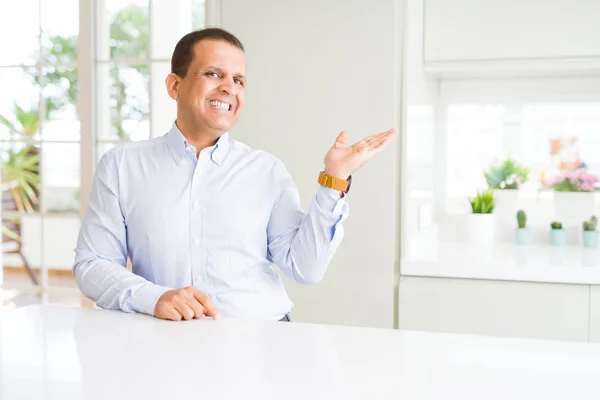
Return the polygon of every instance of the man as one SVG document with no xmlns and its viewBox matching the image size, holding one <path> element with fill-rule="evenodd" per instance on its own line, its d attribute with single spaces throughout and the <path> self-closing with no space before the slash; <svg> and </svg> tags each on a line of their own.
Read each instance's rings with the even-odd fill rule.
<svg viewBox="0 0 600 400">
<path fill-rule="evenodd" d="M 187 320 L 204 316 L 288 320 L 293 306 L 278 275 L 271 265 L 275 264 L 290 278 L 299 283 L 312 284 L 321 280 L 343 236 L 342 223 L 349 213 L 344 199 L 352 173 L 386 146 L 395 134 L 394 130 L 371 136 L 349 147 L 345 145 L 346 133 L 342 131 L 326 155 L 324 171 L 314 173 L 320 183 L 315 197 L 306 214 L 301 208 L 297 188 L 281 161 L 266 152 L 252 149 L 229 136 L 227 132 L 235 125 L 243 110 L 246 81 L 246 63 L 243 45 L 235 36 L 221 29 L 212 28 L 187 34 L 176 45 L 166 83 L 168 93 L 177 103 L 177 118 L 170 131 L 161 137 L 116 148 L 106 153 L 98 163 L 87 211 L 80 232 L 73 271 L 82 292 L 103 308 L 143 313 L 170 320 Z M 128 255 L 131 259 L 132 273 L 126 267 Z"/>
</svg>

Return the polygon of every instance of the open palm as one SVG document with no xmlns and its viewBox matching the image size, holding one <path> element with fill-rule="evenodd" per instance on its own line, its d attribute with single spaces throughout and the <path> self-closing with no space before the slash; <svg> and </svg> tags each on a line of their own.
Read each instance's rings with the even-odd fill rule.
<svg viewBox="0 0 600 400">
<path fill-rule="evenodd" d="M 397 133 L 395 129 L 393 129 L 377 134 L 369 136 L 350 146 L 346 147 L 347 131 L 342 131 L 338 136 L 334 144 L 327 153 L 325 157 L 325 173 L 342 179 L 346 179 L 369 160 L 374 157 L 382 151 Z"/>
</svg>

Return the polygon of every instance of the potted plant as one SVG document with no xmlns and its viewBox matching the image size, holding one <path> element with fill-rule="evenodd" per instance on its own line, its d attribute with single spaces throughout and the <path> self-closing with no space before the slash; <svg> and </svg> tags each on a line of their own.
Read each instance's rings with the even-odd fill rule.
<svg viewBox="0 0 600 400">
<path fill-rule="evenodd" d="M 491 245 L 494 239 L 495 227 L 495 218 L 493 212 L 495 204 L 493 191 L 488 189 L 488 190 L 482 192 L 478 191 L 476 196 L 469 199 L 472 212 L 469 219 L 469 239 L 471 243 L 482 245 Z"/>
<path fill-rule="evenodd" d="M 516 244 L 523 245 L 531 243 L 531 234 L 529 228 L 526 227 L 526 223 L 527 219 L 526 214 L 522 209 L 517 212 L 517 222 L 518 226 L 515 230 Z"/>
<path fill-rule="evenodd" d="M 565 244 L 566 240 L 566 235 L 561 223 L 556 221 L 551 223 L 550 237 L 550 241 L 551 245 L 556 246 L 561 246 Z"/>
<path fill-rule="evenodd" d="M 529 170 L 512 158 L 508 158 L 501 163 L 497 162 L 491 165 L 487 171 L 484 171 L 484 176 L 489 188 L 495 190 L 495 213 L 502 215 L 510 215 L 514 213 L 518 206 L 518 190 L 521 185 L 528 181 Z"/>
<path fill-rule="evenodd" d="M 556 215 L 561 218 L 583 218 L 594 213 L 595 204 L 594 193 L 597 189 L 598 177 L 591 174 L 584 167 L 571 172 L 563 172 L 552 180 L 552 187 L 554 191 L 554 206 Z"/>
<path fill-rule="evenodd" d="M 592 216 L 588 221 L 583 221 L 583 243 L 584 247 L 589 248 L 597 248 L 598 244 L 598 233 L 596 230 L 598 220 L 596 216 Z"/>
</svg>

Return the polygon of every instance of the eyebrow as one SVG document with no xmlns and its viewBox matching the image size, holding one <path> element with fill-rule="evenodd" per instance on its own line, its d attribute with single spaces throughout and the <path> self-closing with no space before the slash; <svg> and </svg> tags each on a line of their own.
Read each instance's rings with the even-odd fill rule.
<svg viewBox="0 0 600 400">
<path fill-rule="evenodd" d="M 213 66 L 207 66 L 206 69 L 210 69 L 215 70 L 221 73 L 225 72 L 221 69 L 221 68 Z M 246 78 L 243 74 L 237 73 L 238 74 L 234 74 L 234 77 L 240 78 L 245 81 L 246 79 Z"/>
</svg>

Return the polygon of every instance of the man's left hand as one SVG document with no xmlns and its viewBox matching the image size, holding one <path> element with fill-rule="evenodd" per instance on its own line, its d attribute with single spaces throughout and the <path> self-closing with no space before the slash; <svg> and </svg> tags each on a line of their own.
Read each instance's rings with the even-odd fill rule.
<svg viewBox="0 0 600 400">
<path fill-rule="evenodd" d="M 346 179 L 370 159 L 374 157 L 382 151 L 397 133 L 396 129 L 393 128 L 387 131 L 367 137 L 348 147 L 345 145 L 347 136 L 347 132 L 343 131 L 339 134 L 333 146 L 327 153 L 325 157 L 325 167 L 324 172 L 328 175 L 342 179 Z"/>
</svg>

